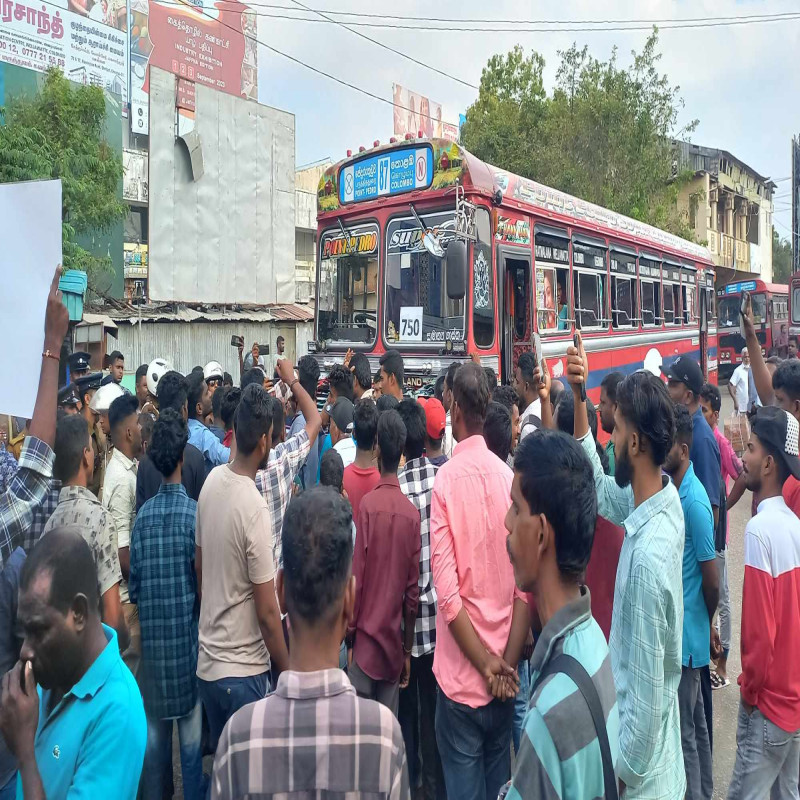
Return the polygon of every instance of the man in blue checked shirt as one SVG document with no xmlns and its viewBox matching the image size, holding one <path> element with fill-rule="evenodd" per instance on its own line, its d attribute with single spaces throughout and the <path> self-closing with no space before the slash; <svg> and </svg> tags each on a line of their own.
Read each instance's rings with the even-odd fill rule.
<svg viewBox="0 0 800 800">
<path fill-rule="evenodd" d="M 598 513 L 626 529 L 618 566 L 609 646 L 620 715 L 618 774 L 626 799 L 683 800 L 686 786 L 682 754 L 678 699 L 682 657 L 684 518 L 677 489 L 660 470 L 675 439 L 674 407 L 663 381 L 644 370 L 630 374 L 617 387 L 617 407 L 614 414 L 615 477 L 605 476 L 588 425 L 585 401 L 581 400 L 581 388 L 588 378 L 588 362 L 581 340 L 567 349 L 567 376 L 575 398 L 574 434 L 592 464 L 598 500 Z"/>
<path fill-rule="evenodd" d="M 0 570 L 19 544 L 28 552 L 35 542 L 32 537 L 31 531 L 34 514 L 44 501 L 50 487 L 55 456 L 52 448 L 55 437 L 57 394 L 61 345 L 67 332 L 69 317 L 58 288 L 61 266 L 56 269 L 48 297 L 45 318 L 45 334 L 39 385 L 33 415 L 20 456 L 16 475 L 10 480 L 6 489 L 0 495 Z"/>
<path fill-rule="evenodd" d="M 188 378 L 188 421 L 189 443 L 202 452 L 205 462 L 207 475 L 215 467 L 229 462 L 231 453 L 230 448 L 224 447 L 211 430 L 205 425 L 204 420 L 212 410 L 212 398 L 202 373 L 192 373 Z"/>
<path fill-rule="evenodd" d="M 143 800 L 161 800 L 165 770 L 171 769 L 173 719 L 177 720 L 184 791 L 187 800 L 199 800 L 204 795 L 201 742 L 202 712 L 197 690 L 196 672 L 198 648 L 199 602 L 195 569 L 195 530 L 196 502 L 189 497 L 181 482 L 183 455 L 188 437 L 187 425 L 176 410 L 166 409 L 156 421 L 148 454 L 164 479 L 159 492 L 142 506 L 136 519 L 131 542 L 129 590 L 132 602 L 138 604 L 142 641 L 142 659 L 140 679 L 148 722 L 148 734 L 142 785 Z"/>
</svg>

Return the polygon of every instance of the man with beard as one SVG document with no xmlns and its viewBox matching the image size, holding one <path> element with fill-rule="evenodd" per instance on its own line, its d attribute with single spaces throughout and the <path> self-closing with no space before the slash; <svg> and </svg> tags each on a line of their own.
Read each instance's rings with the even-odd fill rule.
<svg viewBox="0 0 800 800">
<path fill-rule="evenodd" d="M 737 755 L 728 797 L 732 800 L 769 797 L 778 798 L 797 798 L 800 753 L 800 662 L 797 657 L 800 643 L 800 523 L 782 497 L 782 489 L 790 475 L 799 478 L 798 439 L 800 428 L 795 418 L 780 408 L 766 407 L 758 409 L 752 423 L 752 434 L 743 458 L 747 485 L 760 499 L 756 515 L 748 522 L 745 532 L 745 567 L 742 597 L 740 702 L 737 735 Z"/>
<path fill-rule="evenodd" d="M 616 407 L 616 397 L 617 387 L 625 376 L 620 371 L 615 371 L 606 375 L 601 382 L 600 398 L 598 407 L 601 426 L 604 432 L 610 436 L 614 430 L 614 415 Z M 615 476 L 614 440 L 612 436 L 607 443 L 605 448 L 609 464 L 608 475 Z"/>
<path fill-rule="evenodd" d="M 267 695 L 270 664 L 277 673 L 286 668 L 288 657 L 275 590 L 275 564 L 272 546 L 272 525 L 267 501 L 258 491 L 255 482 L 257 471 L 266 467 L 270 455 L 274 399 L 259 385 L 251 384 L 243 392 L 236 414 L 235 430 L 237 453 L 232 462 L 212 471 L 204 483 L 197 507 L 195 563 L 198 577 L 198 591 L 202 598 L 199 625 L 199 649 L 197 669 L 199 692 L 207 713 L 213 747 L 229 717 L 241 707 Z"/>
<path fill-rule="evenodd" d="M 230 459 L 231 452 L 229 448 L 224 447 L 212 431 L 205 425 L 204 421 L 212 410 L 212 397 L 202 373 L 198 372 L 188 376 L 188 419 L 189 443 L 195 447 L 203 453 L 207 474 L 216 466 L 227 463 Z"/>
<path fill-rule="evenodd" d="M 674 408 L 663 382 L 644 370 L 630 375 L 618 385 L 614 433 L 616 466 L 614 479 L 604 474 L 589 428 L 585 401 L 581 400 L 581 387 L 588 379 L 588 361 L 578 333 L 578 345 L 567 348 L 567 376 L 575 398 L 574 431 L 592 465 L 598 497 L 598 513 L 626 529 L 618 566 L 610 641 L 612 667 L 617 690 L 620 718 L 618 775 L 627 800 L 648 797 L 683 800 L 686 784 L 682 755 L 677 691 L 681 679 L 683 608 L 682 568 L 684 544 L 684 522 L 678 491 L 660 469 L 675 439 Z"/>
</svg>

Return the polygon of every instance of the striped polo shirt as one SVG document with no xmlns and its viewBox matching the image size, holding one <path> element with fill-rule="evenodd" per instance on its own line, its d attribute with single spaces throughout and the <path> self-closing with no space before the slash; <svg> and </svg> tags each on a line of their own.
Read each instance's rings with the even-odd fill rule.
<svg viewBox="0 0 800 800">
<path fill-rule="evenodd" d="M 507 796 L 508 800 L 537 797 L 543 800 L 592 800 L 605 797 L 601 752 L 590 711 L 575 683 L 563 673 L 555 673 L 546 678 L 531 697 L 513 777 Z M 616 765 L 619 753 L 618 740 L 619 718 L 609 652 L 604 635 L 591 614 L 590 591 L 584 585 L 579 599 L 563 607 L 547 622 L 537 643 L 531 661 L 531 681 L 533 685 L 550 660 L 563 652 L 578 660 L 591 677 L 596 688 L 605 714 L 612 759 Z"/>
</svg>

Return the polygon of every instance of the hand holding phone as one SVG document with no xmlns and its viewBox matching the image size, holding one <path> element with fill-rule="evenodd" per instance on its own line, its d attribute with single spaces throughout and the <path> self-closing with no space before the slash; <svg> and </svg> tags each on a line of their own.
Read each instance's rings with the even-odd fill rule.
<svg viewBox="0 0 800 800">
<path fill-rule="evenodd" d="M 543 361 L 542 344 L 540 335 L 537 333 L 533 333 L 533 343 L 536 362 L 539 372 L 539 383 L 540 387 L 545 384 L 544 375 L 545 366 Z"/>
<path fill-rule="evenodd" d="M 568 350 L 567 364 L 568 380 L 573 387 L 574 392 L 579 386 L 580 401 L 586 403 L 586 389 L 585 382 L 588 371 L 588 366 L 581 338 L 579 333 L 575 332 L 573 339 L 573 347 Z"/>
</svg>

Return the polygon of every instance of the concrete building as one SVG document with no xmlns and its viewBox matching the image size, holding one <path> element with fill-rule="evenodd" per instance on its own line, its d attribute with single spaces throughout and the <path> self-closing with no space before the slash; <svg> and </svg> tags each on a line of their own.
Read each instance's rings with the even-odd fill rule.
<svg viewBox="0 0 800 800">
<path fill-rule="evenodd" d="M 325 169 L 333 163 L 330 159 L 325 159 L 296 170 L 295 182 L 295 234 L 296 302 L 314 304 L 316 276 L 317 189 L 320 178 Z"/>
<path fill-rule="evenodd" d="M 692 182 L 681 191 L 678 200 L 678 209 L 687 215 L 698 242 L 707 244 L 715 262 L 717 287 L 744 278 L 756 276 L 767 282 L 772 282 L 772 223 L 774 183 L 725 150 L 704 147 L 686 142 L 675 142 L 677 170 L 690 170 L 694 175 Z"/>
</svg>

